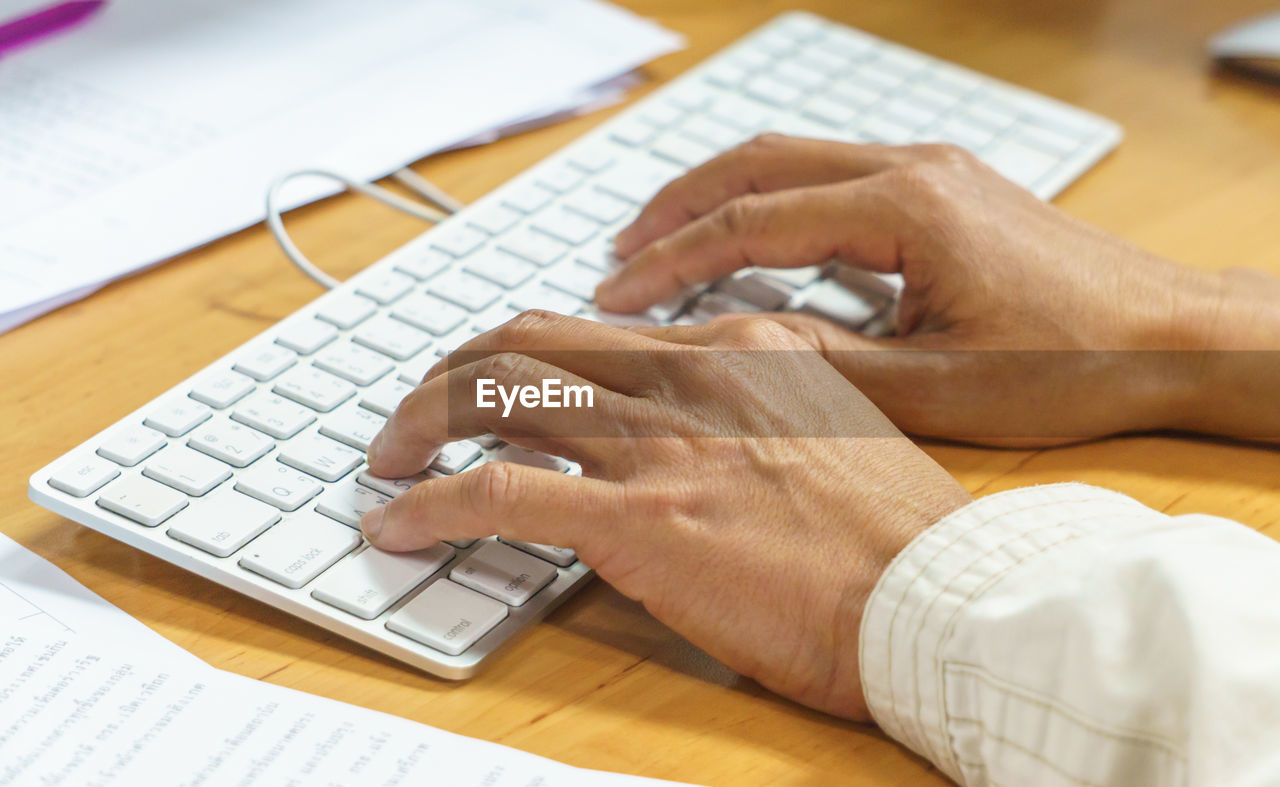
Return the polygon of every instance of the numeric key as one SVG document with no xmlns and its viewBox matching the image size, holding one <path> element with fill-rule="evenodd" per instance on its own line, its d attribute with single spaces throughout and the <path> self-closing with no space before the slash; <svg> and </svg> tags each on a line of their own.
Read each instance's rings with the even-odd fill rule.
<svg viewBox="0 0 1280 787">
<path fill-rule="evenodd" d="M 275 445 L 273 441 L 261 433 L 240 424 L 219 420 L 211 423 L 196 432 L 189 438 L 187 445 L 192 448 L 236 467 L 245 467 L 270 451 Z"/>
</svg>

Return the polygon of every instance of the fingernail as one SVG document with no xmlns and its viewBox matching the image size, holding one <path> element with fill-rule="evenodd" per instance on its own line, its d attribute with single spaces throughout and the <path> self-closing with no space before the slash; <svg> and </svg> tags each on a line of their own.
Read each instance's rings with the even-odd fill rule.
<svg viewBox="0 0 1280 787">
<path fill-rule="evenodd" d="M 385 504 L 375 508 L 364 516 L 361 520 L 361 528 L 366 538 L 372 541 L 378 536 L 382 528 L 385 514 Z"/>
</svg>

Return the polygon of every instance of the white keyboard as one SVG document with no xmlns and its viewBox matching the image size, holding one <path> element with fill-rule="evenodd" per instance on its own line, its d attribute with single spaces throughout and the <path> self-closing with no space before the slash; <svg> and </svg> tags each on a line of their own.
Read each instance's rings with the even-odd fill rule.
<svg viewBox="0 0 1280 787">
<path fill-rule="evenodd" d="M 390 554 L 368 547 L 356 526 L 361 515 L 432 474 L 462 472 L 490 460 L 525 462 L 576 473 L 573 463 L 482 438 L 450 444 L 430 470 L 415 479 L 383 480 L 367 474 L 362 454 L 389 414 L 436 360 L 472 336 L 533 307 L 604 320 L 696 323 L 722 312 L 801 308 L 858 329 L 884 332 L 896 290 L 893 278 L 859 275 L 843 269 L 751 270 L 628 318 L 599 314 L 589 304 L 595 286 L 614 265 L 609 240 L 666 181 L 765 130 L 854 142 L 947 141 L 969 148 L 1005 175 L 1044 198 L 1052 197 L 1119 142 L 1119 127 L 1085 112 L 811 15 L 793 12 L 777 19 L 348 281 L 33 475 L 29 495 L 41 505 L 135 547 L 441 677 L 465 678 L 496 648 L 543 617 L 592 574 L 568 549 L 491 539 L 445 544 L 414 554 Z"/>
</svg>

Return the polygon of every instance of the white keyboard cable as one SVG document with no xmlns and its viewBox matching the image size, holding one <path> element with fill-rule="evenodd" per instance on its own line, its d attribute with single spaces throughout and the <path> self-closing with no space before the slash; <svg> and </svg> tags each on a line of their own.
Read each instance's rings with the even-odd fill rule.
<svg viewBox="0 0 1280 787">
<path fill-rule="evenodd" d="M 266 222 L 275 239 L 289 260 L 307 276 L 327 289 L 337 288 L 341 282 L 323 271 L 306 257 L 293 241 L 284 226 L 279 203 L 279 193 L 286 184 L 299 177 L 318 177 L 338 181 L 348 190 L 365 195 L 404 212 L 430 222 L 439 223 L 466 206 L 411 169 L 405 168 L 392 173 L 393 178 L 436 207 L 413 201 L 375 184 L 358 182 L 332 171 L 316 169 L 299 170 L 279 177 L 269 186 L 266 198 Z"/>
</svg>

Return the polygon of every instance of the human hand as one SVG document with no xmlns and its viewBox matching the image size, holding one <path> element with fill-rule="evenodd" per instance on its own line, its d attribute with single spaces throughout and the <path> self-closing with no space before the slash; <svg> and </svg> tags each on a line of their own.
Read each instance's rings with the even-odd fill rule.
<svg viewBox="0 0 1280 787">
<path fill-rule="evenodd" d="M 720 157 L 669 184 L 616 239 L 616 252 L 627 264 L 596 291 L 603 309 L 636 312 L 694 283 L 712 281 L 745 266 L 797 267 L 835 260 L 873 272 L 902 273 L 906 285 L 899 304 L 895 337 L 870 339 L 806 314 L 773 316 L 807 340 L 898 425 L 910 433 L 1000 444 L 1049 444 L 1131 430 L 1182 428 L 1245 436 L 1280 436 L 1280 415 L 1259 410 L 1280 373 L 1262 356 L 1200 352 L 1227 349 L 1280 349 L 1280 281 L 1252 272 L 1211 273 L 1178 266 L 1045 204 L 958 148 L 936 145 L 896 147 L 834 143 L 766 135 Z"/>
<path fill-rule="evenodd" d="M 859 677 L 857 640 L 863 605 L 888 563 L 920 532 L 972 499 L 951 477 L 909 441 L 810 346 L 773 321 L 750 319 L 701 327 L 627 330 L 553 314 L 530 312 L 462 346 L 401 403 L 371 447 L 367 458 L 375 475 L 404 477 L 422 470 L 443 442 L 489 432 L 522 446 L 571 458 L 583 466 L 582 478 L 516 464 L 490 463 L 454 476 L 424 481 L 364 518 L 363 530 L 374 546 L 397 551 L 423 548 L 441 540 L 493 535 L 572 548 L 599 576 L 727 666 L 798 702 L 845 717 L 867 720 Z M 595 388 L 591 409 L 541 409 L 516 405 L 508 417 L 475 405 L 478 379 L 494 379 L 499 386 L 540 385 L 545 378 Z"/>
</svg>

